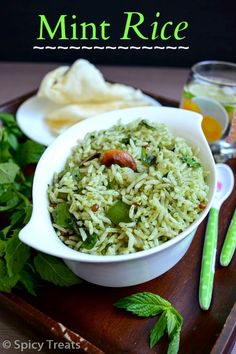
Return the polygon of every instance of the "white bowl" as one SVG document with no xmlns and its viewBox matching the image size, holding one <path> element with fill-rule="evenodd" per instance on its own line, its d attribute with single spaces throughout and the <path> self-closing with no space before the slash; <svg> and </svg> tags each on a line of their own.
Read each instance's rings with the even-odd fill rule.
<svg viewBox="0 0 236 354">
<path fill-rule="evenodd" d="M 206 216 L 212 203 L 216 185 L 216 174 L 214 161 L 208 144 L 201 129 L 202 116 L 196 112 L 166 107 L 139 107 L 110 112 L 82 121 L 69 129 L 56 139 L 54 143 L 47 148 L 37 165 L 33 185 L 33 210 L 31 220 L 20 232 L 20 239 L 28 245 L 42 252 L 62 258 L 71 270 L 83 279 L 96 284 L 113 287 L 130 286 L 148 281 L 164 273 L 174 266 L 185 254 L 190 245 L 198 226 Z M 91 255 L 73 250 L 60 241 L 52 225 L 48 207 L 48 200 L 47 193 L 48 185 L 52 182 L 53 174 L 62 170 L 67 159 L 71 152 L 72 147 L 76 145 L 78 139 L 82 139 L 86 133 L 96 130 L 106 129 L 114 125 L 120 118 L 124 124 L 130 122 L 138 118 L 142 118 L 152 121 L 165 123 L 176 136 L 182 137 L 192 145 L 199 147 L 199 155 L 205 169 L 209 171 L 207 182 L 209 186 L 208 204 L 199 216 L 197 220 L 175 238 L 161 245 L 151 249 L 127 255 L 101 256 Z"/>
</svg>

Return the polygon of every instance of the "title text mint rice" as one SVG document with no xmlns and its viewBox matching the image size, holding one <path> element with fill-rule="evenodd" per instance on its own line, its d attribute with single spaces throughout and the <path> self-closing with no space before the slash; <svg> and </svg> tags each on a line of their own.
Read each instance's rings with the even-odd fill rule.
<svg viewBox="0 0 236 354">
<path fill-rule="evenodd" d="M 78 142 L 67 161 L 64 170 L 54 176 L 52 183 L 48 188 L 49 204 L 53 225 L 60 239 L 68 246 L 76 250 L 96 255 L 113 255 L 126 254 L 149 249 L 159 245 L 177 236 L 195 221 L 206 206 L 207 202 L 208 186 L 205 180 L 207 172 L 203 168 L 197 152 L 183 139 L 179 137 L 175 137 L 165 125 L 152 123 L 140 119 L 127 125 L 120 123 L 108 130 L 104 130 L 87 134 L 83 140 Z"/>
</svg>

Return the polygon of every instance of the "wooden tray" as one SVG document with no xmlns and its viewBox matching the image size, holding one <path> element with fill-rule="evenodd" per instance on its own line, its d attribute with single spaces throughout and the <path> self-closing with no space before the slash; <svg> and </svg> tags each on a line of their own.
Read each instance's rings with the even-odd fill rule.
<svg viewBox="0 0 236 354">
<path fill-rule="evenodd" d="M 132 354 L 166 353 L 167 342 L 163 341 L 153 349 L 149 349 L 148 340 L 149 333 L 156 319 L 141 319 L 113 307 L 113 303 L 120 298 L 141 291 L 149 291 L 159 294 L 169 300 L 182 314 L 184 318 L 184 324 L 181 338 L 180 353 L 187 354 L 225 354 L 231 352 L 236 336 L 236 306 L 234 306 L 235 299 L 236 269 L 236 256 L 229 267 L 224 268 L 219 265 L 219 252 L 236 204 L 236 188 L 233 192 L 224 204 L 220 212 L 219 237 L 213 298 L 211 307 L 209 311 L 202 311 L 198 304 L 198 288 L 201 257 L 206 221 L 201 224 L 188 252 L 176 266 L 165 274 L 154 280 L 138 286 L 123 288 L 108 288 L 96 286 L 85 282 L 80 285 L 69 288 L 61 288 L 49 285 L 39 291 L 37 297 L 33 297 L 25 293 L 19 294 L 0 294 L 0 303 L 19 315 L 37 329 L 49 336 L 62 340 L 69 341 L 79 344 L 81 352 L 95 354 L 103 353 L 112 354 L 119 354 L 123 353 Z M 31 93 L 0 106 L 0 110 L 14 114 L 21 103 L 35 93 Z M 178 103 L 162 97 L 155 97 L 161 104 L 176 107 Z M 236 159 L 228 161 L 234 172 L 236 179 Z"/>
</svg>

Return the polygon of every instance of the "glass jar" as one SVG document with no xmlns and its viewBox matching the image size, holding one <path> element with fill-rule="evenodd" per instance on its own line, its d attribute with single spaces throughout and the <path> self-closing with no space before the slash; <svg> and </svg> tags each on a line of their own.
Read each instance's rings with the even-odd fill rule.
<svg viewBox="0 0 236 354">
<path fill-rule="evenodd" d="M 186 84 L 184 87 L 181 103 L 181 108 L 198 112 L 203 115 L 202 128 L 209 143 L 214 156 L 217 162 L 223 162 L 233 157 L 236 157 L 236 64 L 232 63 L 216 61 L 204 61 L 196 64 L 192 67 Z"/>
</svg>

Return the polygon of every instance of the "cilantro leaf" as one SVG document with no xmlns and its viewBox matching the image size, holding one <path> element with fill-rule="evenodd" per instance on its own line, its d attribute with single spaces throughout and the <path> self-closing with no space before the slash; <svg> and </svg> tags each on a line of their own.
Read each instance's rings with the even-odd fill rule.
<svg viewBox="0 0 236 354">
<path fill-rule="evenodd" d="M 34 264 L 37 272 L 38 272 L 42 279 L 50 282 L 56 285 L 63 286 L 69 286 L 77 284 L 81 282 L 79 278 L 59 259 L 58 258 L 41 253 L 39 253 L 35 256 L 34 260 Z"/>
<path fill-rule="evenodd" d="M 30 255 L 30 250 L 28 246 L 22 243 L 18 237 L 18 232 L 15 232 L 13 236 L 9 240 L 7 243 L 6 250 L 6 256 L 5 256 L 7 267 L 8 273 L 10 277 L 21 272 Z"/>
<path fill-rule="evenodd" d="M 19 171 L 19 166 L 12 162 L 6 162 L 4 163 L 0 163 L 0 184 L 6 184 L 13 183 L 17 174 Z"/>
<path fill-rule="evenodd" d="M 116 307 L 125 309 L 128 311 L 132 312 L 132 313 L 142 317 L 146 317 L 155 316 L 172 305 L 169 302 L 162 298 L 158 295 L 152 293 L 146 292 L 141 292 L 143 293 L 138 293 L 121 299 L 117 301 L 114 305 Z"/>
<path fill-rule="evenodd" d="M 196 162 L 196 159 L 190 156 L 184 156 L 180 158 L 182 162 L 186 163 L 188 167 L 196 168 L 201 167 L 201 162 L 200 164 L 197 160 Z"/>
</svg>

